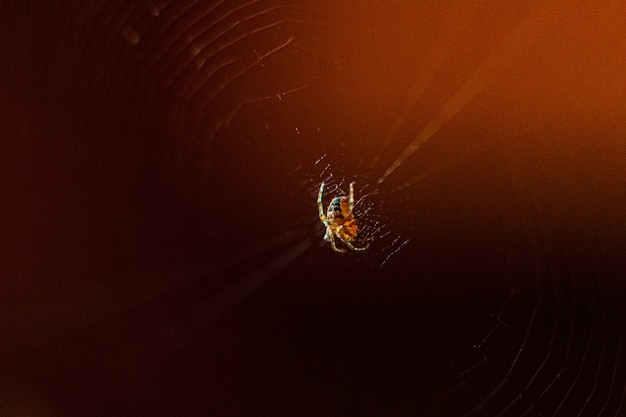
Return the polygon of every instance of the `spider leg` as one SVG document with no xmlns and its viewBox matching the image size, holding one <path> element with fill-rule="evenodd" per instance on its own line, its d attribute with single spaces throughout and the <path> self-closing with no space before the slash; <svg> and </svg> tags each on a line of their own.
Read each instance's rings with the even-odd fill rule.
<svg viewBox="0 0 626 417">
<path fill-rule="evenodd" d="M 317 203 L 318 205 L 319 216 L 320 220 L 326 224 L 328 220 L 324 213 L 324 209 L 322 200 L 323 198 L 323 194 L 325 186 L 325 182 L 322 182 L 320 186 Z"/>
<path fill-rule="evenodd" d="M 336 246 L 336 243 L 335 238 L 336 234 L 334 230 L 330 233 L 330 241 L 332 249 L 336 251 L 337 252 L 343 253 L 347 252 L 347 249 L 341 249 Z M 342 238 L 338 236 L 341 240 L 345 242 Z"/>
<path fill-rule="evenodd" d="M 331 240 L 332 230 L 330 226 L 326 226 L 326 231 L 324 236 L 324 240 L 328 242 L 332 241 Z"/>
<path fill-rule="evenodd" d="M 338 236 L 346 246 L 348 246 L 351 250 L 358 251 L 363 251 L 367 250 L 370 244 L 370 242 L 368 242 L 365 246 L 361 247 L 356 247 L 349 241 L 345 239 L 338 235 Z"/>
<path fill-rule="evenodd" d="M 350 184 L 349 203 L 349 211 L 348 215 L 352 214 L 352 213 L 354 206 L 354 182 L 351 182 Z"/>
</svg>

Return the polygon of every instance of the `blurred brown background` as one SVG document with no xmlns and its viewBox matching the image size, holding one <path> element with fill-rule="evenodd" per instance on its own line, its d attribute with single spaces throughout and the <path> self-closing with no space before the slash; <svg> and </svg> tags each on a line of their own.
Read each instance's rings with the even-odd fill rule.
<svg viewBox="0 0 626 417">
<path fill-rule="evenodd" d="M 38 416 L 149 415 L 214 416 L 621 415 L 626 390 L 624 351 L 624 185 L 626 146 L 626 41 L 623 5 L 618 2 L 532 1 L 344 1 L 50 1 L 0 1 L 0 173 L 1 217 L 0 345 L 2 354 L 1 413 Z M 314 162 L 324 155 L 336 179 L 356 180 L 360 194 L 377 189 L 370 199 L 386 228 L 408 242 L 381 269 L 379 265 L 399 244 L 376 243 L 364 256 L 339 256 L 323 243 L 315 202 L 318 183 L 329 178 Z M 387 171 L 400 156 L 398 169 Z"/>
</svg>

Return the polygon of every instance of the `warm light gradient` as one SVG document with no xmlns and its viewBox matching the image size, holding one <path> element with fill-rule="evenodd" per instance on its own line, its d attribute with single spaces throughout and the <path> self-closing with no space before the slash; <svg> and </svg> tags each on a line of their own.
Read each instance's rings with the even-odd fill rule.
<svg viewBox="0 0 626 417">
<path fill-rule="evenodd" d="M 0 218 L 0 338 L 2 357 L 0 415 L 62 416 L 454 416 L 619 416 L 626 408 L 626 314 L 624 246 L 626 231 L 626 10 L 620 2 L 478 0 L 416 1 L 135 0 L 40 2 L 0 1 L 0 127 L 0 194 L 3 200 Z M 317 201 L 322 181 L 326 187 L 322 206 L 354 189 L 355 242 L 366 242 L 366 250 L 335 253 L 325 239 Z"/>
</svg>

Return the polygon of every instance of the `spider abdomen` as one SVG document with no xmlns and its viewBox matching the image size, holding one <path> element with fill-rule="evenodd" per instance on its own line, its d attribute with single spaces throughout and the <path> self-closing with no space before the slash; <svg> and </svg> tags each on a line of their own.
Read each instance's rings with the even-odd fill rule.
<svg viewBox="0 0 626 417">
<path fill-rule="evenodd" d="M 348 197 L 344 196 L 340 197 L 335 197 L 330 203 L 327 210 L 327 216 L 329 221 L 339 226 L 345 223 L 352 215 L 350 212 L 349 201 Z"/>
<path fill-rule="evenodd" d="M 350 241 L 355 240 L 358 228 L 354 219 L 352 219 L 347 222 L 338 229 L 337 232 L 340 237 L 345 240 Z"/>
</svg>

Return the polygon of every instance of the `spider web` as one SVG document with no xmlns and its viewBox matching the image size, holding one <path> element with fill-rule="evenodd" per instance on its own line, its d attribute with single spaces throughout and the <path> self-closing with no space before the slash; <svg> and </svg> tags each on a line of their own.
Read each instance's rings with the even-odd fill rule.
<svg viewBox="0 0 626 417">
<path fill-rule="evenodd" d="M 334 173 L 332 165 L 327 155 L 323 155 L 307 170 L 310 172 L 301 172 L 304 179 L 300 180 L 299 186 L 308 188 L 309 198 L 316 199 L 320 184 L 325 182 L 325 197 L 324 202 L 327 203 L 333 196 L 348 195 L 349 183 L 355 182 L 355 200 L 354 213 L 358 221 L 359 230 L 355 241 L 356 247 L 370 245 L 364 253 L 355 254 L 359 259 L 364 258 L 368 261 L 360 267 L 364 269 L 370 269 L 377 263 L 382 268 L 403 246 L 408 244 L 409 240 L 394 232 L 388 224 L 389 219 L 385 215 L 384 199 L 380 196 L 379 191 L 367 182 L 367 176 L 358 174 L 358 167 L 351 171 L 351 177 L 345 178 L 346 172 Z M 341 159 L 345 155 L 337 155 Z"/>
</svg>

